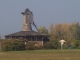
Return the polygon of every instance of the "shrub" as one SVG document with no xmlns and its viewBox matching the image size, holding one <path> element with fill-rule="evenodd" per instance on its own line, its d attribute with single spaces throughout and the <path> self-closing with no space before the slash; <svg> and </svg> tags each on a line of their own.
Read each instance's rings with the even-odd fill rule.
<svg viewBox="0 0 80 60">
<path fill-rule="evenodd" d="M 43 47 L 45 48 L 43 49 L 53 49 L 53 44 L 52 46 L 51 42 L 46 42 L 48 43 L 45 43 Z"/>
<path fill-rule="evenodd" d="M 76 49 L 80 49 L 80 40 L 72 40 L 72 42 L 71 43 L 73 48 Z"/>
<path fill-rule="evenodd" d="M 42 50 L 43 48 L 43 46 L 37 46 L 39 47 L 35 46 L 35 49 L 38 50 Z"/>
<path fill-rule="evenodd" d="M 4 51 L 14 51 L 25 50 L 25 45 L 23 40 L 18 40 L 13 39 L 9 40 L 5 40 L 1 42 L 1 50 Z"/>
<path fill-rule="evenodd" d="M 51 41 L 44 44 L 44 48 L 49 49 L 60 49 L 60 42 L 59 44 L 58 40 L 49 40 Z"/>
<path fill-rule="evenodd" d="M 63 47 L 63 49 L 69 49 L 69 46 L 66 44 L 64 44 Z"/>
<path fill-rule="evenodd" d="M 35 43 L 31 42 L 27 42 L 26 46 L 26 50 L 34 50 L 35 48 Z"/>
</svg>

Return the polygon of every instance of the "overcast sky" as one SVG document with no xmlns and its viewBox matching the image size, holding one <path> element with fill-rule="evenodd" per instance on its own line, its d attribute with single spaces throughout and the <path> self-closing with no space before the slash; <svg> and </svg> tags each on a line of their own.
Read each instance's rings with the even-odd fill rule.
<svg viewBox="0 0 80 60">
<path fill-rule="evenodd" d="M 32 11 L 34 16 L 34 20 L 37 26 L 38 27 L 42 26 L 46 26 L 47 28 L 51 25 L 49 24 L 55 24 L 53 25 L 60 23 L 69 23 L 76 22 L 80 22 L 80 0 L 0 0 L 0 35 L 4 36 L 5 35 L 20 31 L 22 30 L 23 20 L 22 21 L 23 17 L 21 13 L 22 12 L 24 12 L 26 8 L 29 8 L 31 12 Z M 33 29 L 35 29 L 34 26 Z"/>
</svg>

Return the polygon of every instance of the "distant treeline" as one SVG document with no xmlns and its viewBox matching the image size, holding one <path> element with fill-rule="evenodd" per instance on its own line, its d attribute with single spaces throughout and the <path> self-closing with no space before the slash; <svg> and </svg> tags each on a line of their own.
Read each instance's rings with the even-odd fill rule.
<svg viewBox="0 0 80 60">
<path fill-rule="evenodd" d="M 56 24 L 56 25 L 54 25 L 52 24 L 50 25 L 49 29 L 46 28 L 45 26 L 42 26 L 40 28 L 38 28 L 39 32 L 44 33 L 44 34 L 49 34 L 50 35 L 50 42 L 52 42 L 53 41 L 54 42 L 54 41 L 57 41 L 58 42 L 59 40 L 64 39 L 66 41 L 66 45 L 68 47 L 69 45 L 72 45 L 73 46 L 73 48 L 80 48 L 79 46 L 80 46 L 80 25 L 79 22 L 72 22 L 73 23 L 67 24 L 68 23 Z M 57 43 L 56 44 L 54 43 L 53 44 L 55 44 L 57 48 L 60 45 Z M 57 46 L 58 45 L 58 46 Z"/>
<path fill-rule="evenodd" d="M 39 32 L 46 34 L 49 34 L 50 36 L 50 40 L 58 40 L 63 39 L 67 41 L 68 42 L 72 41 L 73 40 L 80 40 L 80 26 L 79 22 L 74 22 L 70 24 L 65 23 L 53 25 L 52 23 L 49 28 L 48 30 L 45 26 L 43 26 L 39 28 L 38 27 Z"/>
</svg>

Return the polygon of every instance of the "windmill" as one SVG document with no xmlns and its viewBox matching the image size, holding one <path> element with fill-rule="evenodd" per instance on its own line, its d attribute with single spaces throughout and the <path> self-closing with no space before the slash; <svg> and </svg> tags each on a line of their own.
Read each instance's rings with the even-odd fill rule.
<svg viewBox="0 0 80 60">
<path fill-rule="evenodd" d="M 7 35 L 4 37 L 7 39 L 21 39 L 25 40 L 25 44 L 26 46 L 26 42 L 32 42 L 36 44 L 36 46 L 43 46 L 43 44 L 49 41 L 49 37 L 48 39 L 49 35 L 40 33 L 40 32 L 33 31 L 31 26 L 33 25 L 37 30 L 38 30 L 36 25 L 34 21 L 33 20 L 33 13 L 28 9 L 25 10 L 25 11 L 21 13 L 23 16 L 23 24 L 22 31 L 21 31 Z"/>
<path fill-rule="evenodd" d="M 23 14 L 23 26 L 22 30 L 25 31 L 32 31 L 31 23 L 34 27 L 35 27 L 37 31 L 38 31 L 37 27 L 33 20 L 33 13 L 27 8 L 24 13 L 23 11 L 21 14 Z"/>
</svg>

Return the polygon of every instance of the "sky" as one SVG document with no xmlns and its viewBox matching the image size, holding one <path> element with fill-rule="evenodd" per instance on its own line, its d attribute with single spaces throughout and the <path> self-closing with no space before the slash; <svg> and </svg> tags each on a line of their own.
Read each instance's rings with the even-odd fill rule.
<svg viewBox="0 0 80 60">
<path fill-rule="evenodd" d="M 41 26 L 46 26 L 44 27 L 49 28 L 50 24 L 54 24 L 53 25 L 61 23 L 66 23 L 79 22 L 80 24 L 80 0 L 0 0 L 0 34 L 2 37 L 6 35 L 14 33 L 20 31 L 22 31 L 23 21 L 23 14 L 22 16 L 21 12 L 24 12 L 26 8 L 30 8 L 28 9 L 33 12 L 34 18 L 33 16 L 34 21 L 38 28 Z M 33 29 L 35 30 L 34 26 Z"/>
</svg>

